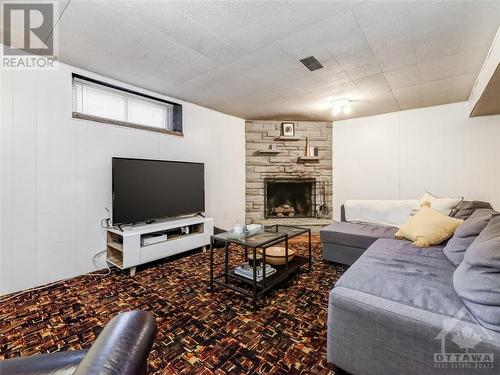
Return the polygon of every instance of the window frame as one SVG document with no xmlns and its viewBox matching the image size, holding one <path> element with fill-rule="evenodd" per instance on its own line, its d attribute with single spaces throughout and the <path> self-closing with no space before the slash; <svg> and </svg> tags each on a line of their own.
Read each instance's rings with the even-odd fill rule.
<svg viewBox="0 0 500 375">
<path fill-rule="evenodd" d="M 154 102 L 164 103 L 173 106 L 173 130 L 165 129 L 126 121 L 116 120 L 104 117 L 86 114 L 74 111 L 73 102 L 72 103 L 72 118 L 75 119 L 84 120 L 120 126 L 137 129 L 157 132 L 177 136 L 183 136 L 183 118 L 182 105 L 178 103 L 173 102 L 149 95 L 102 81 L 84 76 L 76 73 L 72 73 L 71 85 L 73 91 L 73 83 L 75 79 L 89 82 L 94 84 L 103 86 L 121 92 L 144 98 Z"/>
</svg>

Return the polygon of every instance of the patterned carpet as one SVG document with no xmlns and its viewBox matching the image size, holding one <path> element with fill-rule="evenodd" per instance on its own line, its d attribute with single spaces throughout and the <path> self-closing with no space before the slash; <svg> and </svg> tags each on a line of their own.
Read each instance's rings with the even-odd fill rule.
<svg viewBox="0 0 500 375">
<path fill-rule="evenodd" d="M 0 359 L 57 351 L 88 348 L 107 322 L 120 311 L 138 309 L 153 311 L 157 318 L 158 334 L 149 358 L 149 374 L 333 374 L 336 369 L 326 363 L 326 329 L 328 292 L 345 269 L 338 265 L 329 264 L 321 259 L 321 243 L 314 237 L 313 246 L 313 269 L 311 273 L 303 272 L 296 274 L 288 284 L 272 291 L 260 305 L 260 310 L 253 311 L 249 299 L 229 290 L 217 288 L 213 293 L 208 290 L 208 253 L 195 252 L 189 255 L 139 268 L 135 278 L 114 269 L 110 276 L 84 275 L 40 291 L 27 292 L 0 304 Z M 307 242 L 298 238 L 289 245 L 300 253 L 306 254 Z M 240 264 L 243 256 L 242 249 L 237 249 L 232 264 Z M 218 262 L 216 269 L 221 271 L 223 250 L 218 250 L 215 255 Z"/>
</svg>

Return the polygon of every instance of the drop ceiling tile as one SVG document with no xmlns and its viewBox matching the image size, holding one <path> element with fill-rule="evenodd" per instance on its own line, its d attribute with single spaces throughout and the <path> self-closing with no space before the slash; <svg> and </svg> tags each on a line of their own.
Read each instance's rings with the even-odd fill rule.
<svg viewBox="0 0 500 375">
<path fill-rule="evenodd" d="M 240 95 L 243 91 L 243 88 L 252 84 L 244 77 L 233 77 L 229 78 L 223 74 L 221 70 L 217 69 L 194 78 L 184 83 L 177 88 L 187 93 L 195 91 L 198 93 L 206 93 L 208 94 L 213 93 L 214 96 L 218 96 L 223 94 L 225 89 L 230 93 L 226 96 L 229 98 Z"/>
<path fill-rule="evenodd" d="M 381 98 L 385 98 L 392 95 L 390 88 L 383 74 L 377 74 L 372 76 L 363 78 L 355 81 L 357 88 L 364 94 L 366 98 L 370 98 L 374 99 Z"/>
<path fill-rule="evenodd" d="M 171 1 L 172 5 L 206 29 L 217 35 L 222 36 L 229 34 L 250 24 L 263 15 L 261 14 L 271 13 L 282 6 L 279 4 L 273 4 L 272 2 L 262 3 L 257 6 L 253 2 L 233 1 L 199 1 L 192 0 L 188 1 Z"/>
<path fill-rule="evenodd" d="M 412 65 L 407 67 L 392 71 L 383 73 L 387 82 L 392 90 L 410 86 L 417 85 L 419 82 L 419 76 L 418 69 L 416 65 Z"/>
<path fill-rule="evenodd" d="M 342 44 L 344 39 L 360 29 L 353 14 L 350 10 L 342 12 L 335 16 L 326 19 L 320 22 L 314 24 L 303 30 L 303 32 L 307 32 L 310 37 L 314 40 L 319 40 L 328 49 L 333 48 L 338 44 Z"/>
<path fill-rule="evenodd" d="M 393 90 L 393 93 L 399 107 L 403 110 L 417 108 L 422 106 L 422 98 L 421 89 L 419 85 L 412 85 L 414 86 L 405 87 Z"/>
<path fill-rule="evenodd" d="M 414 50 L 414 37 L 412 29 L 409 25 L 411 25 L 411 16 L 405 14 L 405 15 L 387 20 L 387 22 L 366 25 L 361 27 L 362 30 L 368 42 L 376 57 L 387 56 L 396 56 L 404 52 L 406 53 Z"/>
<path fill-rule="evenodd" d="M 158 70 L 159 76 L 166 65 L 170 64 L 172 69 L 172 76 L 174 72 L 185 71 L 187 66 L 192 73 L 178 76 L 176 80 L 184 80 L 215 68 L 217 64 L 203 55 L 180 43 L 141 21 L 124 15 L 117 17 L 107 17 L 112 10 L 111 3 L 100 3 L 97 8 L 94 2 L 71 2 L 59 23 L 60 37 L 60 55 L 63 60 L 85 68 L 98 68 L 97 72 L 101 72 L 105 66 L 114 67 L 119 70 L 125 61 L 127 65 L 136 67 L 136 76 L 142 75 L 141 67 L 152 65 Z M 99 46 L 103 51 L 87 58 L 83 57 L 95 50 L 95 40 L 99 40 Z M 76 62 L 88 60 L 85 66 Z M 178 68 L 179 64 L 183 63 L 184 67 Z"/>
<path fill-rule="evenodd" d="M 440 34 L 440 36 L 430 36 L 423 39 L 417 40 L 415 45 L 416 61 L 419 63 L 423 63 L 436 60 L 459 53 L 461 49 L 462 40 L 460 36 L 456 34 L 451 34 L 447 36 Z"/>
<path fill-rule="evenodd" d="M 346 25 L 350 24 L 354 25 L 352 14 L 346 10 L 357 2 L 350 2 L 342 1 L 336 2 L 314 1 L 303 2 L 297 1 L 289 2 L 274 2 L 282 6 L 275 8 L 273 12 L 265 12 L 260 17 L 250 24 L 233 33 L 227 35 L 226 39 L 228 43 L 234 46 L 240 51 L 247 52 L 252 52 L 259 48 L 267 46 L 275 42 L 280 41 L 303 31 L 313 38 L 309 39 L 308 44 L 322 39 L 326 33 L 337 33 L 342 30 L 346 30 Z M 314 38 L 314 32 L 322 31 L 322 36 Z M 349 14 L 347 18 L 343 15 Z"/>
<path fill-rule="evenodd" d="M 243 74 L 253 81 L 276 92 L 293 85 L 300 80 L 310 78 L 313 74 L 303 66 L 301 62 L 289 56 L 278 48 L 269 47 L 258 51 L 250 57 L 254 64 Z"/>
<path fill-rule="evenodd" d="M 470 73 L 479 73 L 486 58 L 489 50 L 489 48 L 480 48 L 458 54 L 457 57 L 455 72 L 454 72 L 456 76 L 459 76 Z"/>
<path fill-rule="evenodd" d="M 383 72 L 388 72 L 415 65 L 417 61 L 416 54 L 414 50 L 408 51 L 402 51 L 396 54 L 381 54 L 379 53 L 376 59 L 380 67 Z"/>
<path fill-rule="evenodd" d="M 381 2 L 373 1 L 366 1 L 352 9 L 357 21 L 362 27 L 376 24 L 383 23 L 387 20 L 391 20 L 422 7 L 426 3 L 417 1 L 385 1 Z"/>
<path fill-rule="evenodd" d="M 429 106 L 450 103 L 451 101 L 453 78 L 448 78 L 429 82 L 424 82 L 421 84 L 422 96 L 422 106 Z"/>
<path fill-rule="evenodd" d="M 288 2 L 290 9 L 290 21 L 301 28 L 310 25 L 316 24 L 326 18 L 339 15 L 342 13 L 359 4 L 362 1 L 318 1 L 314 0 L 304 1 L 297 1 L 293 0 Z"/>
<path fill-rule="evenodd" d="M 317 29 L 311 28 L 307 28 L 277 42 L 275 45 L 292 57 L 297 60 L 299 60 L 311 56 L 315 56 L 327 69 L 329 63 L 333 63 L 335 67 L 339 65 L 332 57 L 321 41 L 320 37 L 317 33 Z"/>
<path fill-rule="evenodd" d="M 464 26 L 464 18 L 466 13 L 468 1 L 456 0 L 458 1 L 433 1 L 423 2 L 422 6 L 412 10 L 409 14 L 413 23 L 412 27 L 415 34 L 429 34 L 438 29 L 445 30 L 455 29 L 459 25 Z"/>
<path fill-rule="evenodd" d="M 101 52 L 108 50 L 108 47 L 112 47 L 113 43 L 111 36 L 124 22 L 123 18 L 108 18 L 106 11 L 95 10 L 88 6 L 88 3 L 78 3 L 74 2 L 67 7 L 63 16 L 59 21 L 58 25 L 59 33 L 59 52 L 61 60 L 74 65 L 81 67 L 98 65 L 105 60 L 111 60 L 109 55 L 104 56 Z M 124 54 L 120 51 L 116 52 L 120 54 Z M 100 42 L 96 46 L 96 41 Z"/>
<path fill-rule="evenodd" d="M 157 29 L 169 37 L 209 58 L 221 63 L 226 63 L 235 59 L 239 56 L 236 50 L 231 47 L 191 18 L 180 11 L 170 2 L 154 2 L 154 11 L 142 2 L 133 1 L 121 2 L 120 7 L 116 7 L 116 11 L 120 13 L 139 20 Z"/>
<path fill-rule="evenodd" d="M 494 0 L 486 1 L 467 1 L 464 7 L 464 23 L 468 29 L 473 28 L 481 29 L 482 28 L 498 28 L 500 16 L 500 1 Z"/>
<path fill-rule="evenodd" d="M 473 1 L 467 3 L 464 16 L 465 31 L 462 41 L 462 50 L 465 51 L 482 47 L 482 48 L 489 47 L 493 40 L 500 23 L 500 1 L 490 1 L 472 2 Z"/>
<path fill-rule="evenodd" d="M 451 87 L 451 96 L 450 100 L 453 102 L 465 101 L 469 98 L 471 91 L 476 79 L 477 79 L 478 73 L 470 73 L 454 77 Z"/>
<path fill-rule="evenodd" d="M 394 112 L 400 110 L 400 108 L 393 95 L 388 96 L 374 100 L 370 100 L 370 103 L 376 111 L 377 114 L 392 112 Z"/>
<path fill-rule="evenodd" d="M 331 101 L 342 98 L 347 98 L 351 100 L 365 100 L 366 98 L 350 79 L 344 81 L 340 81 L 334 84 L 309 90 L 301 90 L 300 87 L 296 87 L 292 90 L 285 90 L 281 93 L 284 99 L 291 100 L 314 101 L 319 108 L 329 108 Z"/>
<path fill-rule="evenodd" d="M 424 63 L 418 64 L 418 74 L 420 82 L 428 82 L 442 79 L 452 77 L 455 73 L 457 65 L 457 58 L 458 54 L 453 56 L 451 56 L 435 60 Z"/>
<path fill-rule="evenodd" d="M 471 73 L 478 73 L 480 70 L 486 56 L 486 52 L 483 50 L 474 50 L 467 52 L 461 53 L 440 59 L 420 64 L 418 64 L 418 76 L 420 82 L 426 82 L 459 76 Z"/>
<path fill-rule="evenodd" d="M 290 23 L 288 18 L 289 7 L 286 2 L 261 2 L 257 3 L 252 1 L 246 2 L 242 1 L 214 2 L 210 1 L 204 2 L 189 1 L 187 6 L 184 2 L 174 2 L 175 6 L 213 33 L 240 53 L 245 54 L 250 53 L 275 41 L 284 37 L 294 30 L 294 25 Z"/>
<path fill-rule="evenodd" d="M 333 57 L 338 61 L 342 68 L 349 77 L 354 80 L 376 74 L 381 72 L 381 70 L 376 59 L 363 34 L 360 30 L 356 30 L 341 40 L 339 40 L 327 46 L 328 50 Z"/>
<path fill-rule="evenodd" d="M 420 8 L 411 14 L 413 23 L 411 26 L 415 39 L 415 46 L 417 62 L 424 62 L 433 60 L 456 54 L 460 51 L 463 38 L 465 31 L 464 17 L 465 7 L 465 2 L 458 1 L 456 2 L 436 2 L 430 3 L 424 7 Z"/>
<path fill-rule="evenodd" d="M 460 47 L 460 51 L 468 51 L 480 48 L 488 50 L 491 45 L 493 41 L 499 25 L 498 24 L 494 25 L 482 24 L 482 25 L 467 27 L 464 32 L 461 38 Z"/>
</svg>

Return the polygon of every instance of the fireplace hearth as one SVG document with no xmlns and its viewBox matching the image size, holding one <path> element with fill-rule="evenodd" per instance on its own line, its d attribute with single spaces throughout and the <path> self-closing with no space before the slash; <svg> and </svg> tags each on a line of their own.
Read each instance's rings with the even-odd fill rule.
<svg viewBox="0 0 500 375">
<path fill-rule="evenodd" d="M 315 208 L 316 204 L 315 200 L 316 196 L 316 179 L 291 178 L 265 178 L 265 210 L 264 214 L 266 219 L 271 218 L 311 218 L 316 216 Z"/>
</svg>

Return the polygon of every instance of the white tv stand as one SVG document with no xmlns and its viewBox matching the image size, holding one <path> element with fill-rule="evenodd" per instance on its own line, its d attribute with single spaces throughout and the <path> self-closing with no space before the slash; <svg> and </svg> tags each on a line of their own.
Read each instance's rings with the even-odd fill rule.
<svg viewBox="0 0 500 375">
<path fill-rule="evenodd" d="M 113 228 L 108 228 L 106 233 L 107 243 L 107 261 L 111 264 L 123 270 L 128 268 L 131 276 L 135 275 L 136 270 L 136 266 L 194 249 L 207 246 L 210 242 L 210 236 L 213 235 L 213 219 L 199 216 L 195 216 L 180 219 L 159 221 L 149 224 L 130 226 L 122 225 L 123 231 Z M 155 234 L 160 234 L 167 233 L 167 239 L 157 243 L 146 245 L 142 245 L 141 238 Z M 182 233 L 181 228 L 189 227 L 189 234 Z"/>
</svg>

